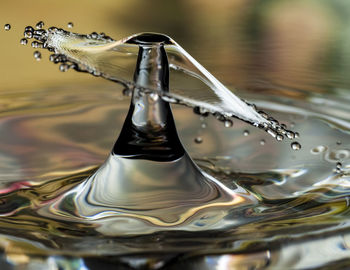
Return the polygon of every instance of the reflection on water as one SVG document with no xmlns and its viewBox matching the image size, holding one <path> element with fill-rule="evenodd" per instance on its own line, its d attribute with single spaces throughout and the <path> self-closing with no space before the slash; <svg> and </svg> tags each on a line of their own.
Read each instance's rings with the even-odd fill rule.
<svg viewBox="0 0 350 270">
<path fill-rule="evenodd" d="M 327 269 L 346 268 L 349 264 L 349 181 L 350 165 L 348 53 L 347 41 L 349 4 L 343 1 L 229 1 L 221 6 L 208 1 L 199 3 L 193 0 L 160 5 L 169 16 L 174 10 L 185 13 L 177 24 L 155 23 L 152 11 L 141 16 L 136 10 L 134 16 L 115 16 L 116 8 L 106 12 L 111 18 L 101 30 L 112 33 L 114 25 L 125 25 L 124 34 L 149 30 L 167 33 L 178 41 L 206 67 L 226 83 L 246 89 L 234 93 L 248 100 L 300 133 L 298 140 L 303 147 L 298 151 L 292 151 L 288 142 L 278 142 L 267 134 L 240 121 L 234 121 L 233 126 L 228 128 L 213 117 L 199 117 L 186 107 L 173 106 L 176 124 L 183 144 L 199 166 L 228 189 L 244 192 L 254 199 L 248 204 L 233 207 L 229 214 L 229 220 L 234 221 L 229 230 L 192 233 L 178 232 L 154 233 L 140 237 L 107 237 L 93 224 L 48 219 L 37 213 L 68 190 L 78 186 L 105 160 L 123 123 L 130 100 L 122 95 L 120 86 L 86 78 L 92 84 L 80 81 L 33 89 L 21 88 L 12 78 L 15 91 L 7 91 L 4 87 L 0 93 L 0 131 L 1 229 L 2 262 L 5 267 L 13 262 L 34 268 L 40 265 L 55 265 L 65 268 L 77 269 L 103 263 L 97 256 L 120 255 L 114 261 L 107 257 L 103 262 L 106 267 L 114 265 L 127 269 L 141 267 L 157 269 L 166 264 L 170 269 L 209 269 L 219 268 L 246 269 L 252 268 L 281 269 L 289 268 L 298 269 L 323 267 Z M 32 77 L 35 70 L 48 69 L 44 61 L 33 68 L 32 53 L 26 52 L 31 58 L 24 67 Z M 130 1 L 123 9 L 139 10 L 141 4 Z M 19 36 L 14 23 L 10 32 L 1 31 L 1 35 L 16 33 L 16 41 Z M 74 72 L 66 72 L 64 78 L 84 78 Z M 84 259 L 64 257 L 73 254 L 90 256 Z M 63 76 L 54 69 L 53 73 L 52 78 Z M 184 12 L 193 8 L 199 11 L 194 14 Z M 76 31 L 82 23 L 74 21 Z M 200 138 L 201 143 L 194 143 L 195 138 Z M 218 16 L 206 16 L 216 12 Z M 42 82 L 39 78 L 35 86 Z"/>
</svg>

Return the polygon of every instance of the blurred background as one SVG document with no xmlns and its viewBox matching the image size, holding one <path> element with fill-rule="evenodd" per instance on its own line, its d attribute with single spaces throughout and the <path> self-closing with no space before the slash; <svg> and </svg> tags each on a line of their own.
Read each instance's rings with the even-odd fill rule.
<svg viewBox="0 0 350 270">
<path fill-rule="evenodd" d="M 34 25 L 40 20 L 45 21 L 45 27 L 56 26 L 67 28 L 67 23 L 72 21 L 74 25 L 73 31 L 80 33 L 103 32 L 117 39 L 139 32 L 150 31 L 164 33 L 172 37 L 210 71 L 226 84 L 247 90 L 252 89 L 289 88 L 322 92 L 349 88 L 350 78 L 348 74 L 350 70 L 350 2 L 346 0 L 224 0 L 215 1 L 205 0 L 182 0 L 172 1 L 152 0 L 148 1 L 134 0 L 123 1 L 107 0 L 95 1 L 91 0 L 61 1 L 38 0 L 34 1 L 11 0 L 1 2 L 0 24 L 10 23 L 12 27 L 10 32 L 0 31 L 1 74 L 0 81 L 0 91 L 6 89 L 26 89 L 78 81 L 97 80 L 86 75 L 69 72 L 65 74 L 57 72 L 57 67 L 45 60 L 49 56 L 44 53 L 41 63 L 34 61 L 32 49 L 19 44 L 25 25 Z"/>
</svg>

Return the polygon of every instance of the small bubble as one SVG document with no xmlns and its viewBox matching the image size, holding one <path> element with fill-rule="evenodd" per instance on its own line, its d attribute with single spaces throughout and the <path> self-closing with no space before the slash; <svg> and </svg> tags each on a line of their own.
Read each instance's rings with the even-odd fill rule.
<svg viewBox="0 0 350 270">
<path fill-rule="evenodd" d="M 5 24 L 4 27 L 5 30 L 8 31 L 11 29 L 11 25 L 9 24 Z"/>
<path fill-rule="evenodd" d="M 301 147 L 300 143 L 296 142 L 292 142 L 291 144 L 291 148 L 294 150 L 300 150 L 301 148 Z"/>
<path fill-rule="evenodd" d="M 36 29 L 42 29 L 44 26 L 44 22 L 43 21 L 39 21 L 36 25 L 36 27 L 35 25 Z"/>
<path fill-rule="evenodd" d="M 41 53 L 39 51 L 35 51 L 33 54 L 35 59 L 38 61 L 42 60 L 41 59 Z"/>
<path fill-rule="evenodd" d="M 248 136 L 250 133 L 248 130 L 244 130 L 243 134 L 244 136 Z"/>
<path fill-rule="evenodd" d="M 20 44 L 23 45 L 27 45 L 28 41 L 26 38 L 22 38 L 20 41 Z"/>
<path fill-rule="evenodd" d="M 284 136 L 280 134 L 279 133 L 276 137 L 277 142 L 278 141 L 282 141 L 284 138 Z"/>
<path fill-rule="evenodd" d="M 341 145 L 343 143 L 341 141 L 337 141 L 336 143 L 337 145 Z"/>
<path fill-rule="evenodd" d="M 327 147 L 322 145 L 320 145 L 310 150 L 311 154 L 319 154 L 327 150 Z"/>
<path fill-rule="evenodd" d="M 301 135 L 297 132 L 295 132 L 294 135 L 295 138 L 299 138 L 300 136 Z"/>
<path fill-rule="evenodd" d="M 227 128 L 234 126 L 233 125 L 233 121 L 229 120 L 225 120 L 224 122 L 224 126 Z"/>
<path fill-rule="evenodd" d="M 73 22 L 70 22 L 67 24 L 68 28 L 73 28 L 74 25 Z"/>
<path fill-rule="evenodd" d="M 205 129 L 207 126 L 207 124 L 206 123 L 202 123 L 201 126 L 201 128 Z"/>
<path fill-rule="evenodd" d="M 260 145 L 265 145 L 266 143 L 267 142 L 263 139 L 261 140 L 260 141 Z"/>
<path fill-rule="evenodd" d="M 69 69 L 69 65 L 65 64 L 61 64 L 59 67 L 59 69 L 61 72 L 65 72 Z"/>
<path fill-rule="evenodd" d="M 194 142 L 198 144 L 202 143 L 203 139 L 200 137 L 196 137 L 194 140 Z"/>
<path fill-rule="evenodd" d="M 342 163 L 341 162 L 337 162 L 336 164 L 336 168 L 339 169 L 343 168 L 342 167 Z"/>
</svg>

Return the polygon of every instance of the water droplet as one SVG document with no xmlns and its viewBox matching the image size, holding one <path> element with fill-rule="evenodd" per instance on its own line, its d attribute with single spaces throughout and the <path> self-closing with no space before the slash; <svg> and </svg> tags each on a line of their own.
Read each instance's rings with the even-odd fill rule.
<svg viewBox="0 0 350 270">
<path fill-rule="evenodd" d="M 11 25 L 9 24 L 5 24 L 4 27 L 5 30 L 8 31 L 11 29 Z"/>
<path fill-rule="evenodd" d="M 280 134 L 279 133 L 276 137 L 277 142 L 278 141 L 282 141 L 284 138 L 284 136 Z"/>
<path fill-rule="evenodd" d="M 34 28 L 31 26 L 27 26 L 26 28 L 25 26 L 25 31 L 27 31 L 34 32 Z"/>
<path fill-rule="evenodd" d="M 311 154 L 319 154 L 326 151 L 327 149 L 327 147 L 322 145 L 320 145 L 310 150 Z"/>
<path fill-rule="evenodd" d="M 38 48 L 39 47 L 39 43 L 37 41 L 33 41 L 31 44 L 32 47 L 34 48 Z"/>
<path fill-rule="evenodd" d="M 36 25 L 36 27 L 35 25 L 36 29 L 42 29 L 44 26 L 44 22 L 43 21 L 39 21 Z"/>
<path fill-rule="evenodd" d="M 59 69 L 61 72 L 65 72 L 69 69 L 69 65 L 65 64 L 61 64 L 59 67 Z"/>
<path fill-rule="evenodd" d="M 295 132 L 294 135 L 295 138 L 299 138 L 300 136 L 301 135 L 297 132 Z"/>
<path fill-rule="evenodd" d="M 25 31 L 24 33 L 24 37 L 29 39 L 33 38 L 33 32 L 31 31 Z"/>
<path fill-rule="evenodd" d="M 337 145 L 341 145 L 343 143 L 341 141 L 337 141 L 336 143 Z"/>
<path fill-rule="evenodd" d="M 260 145 L 265 145 L 266 143 L 267 142 L 263 139 L 261 140 L 260 141 Z"/>
<path fill-rule="evenodd" d="M 90 35 L 92 39 L 97 39 L 98 37 L 98 33 L 96 32 L 92 32 Z"/>
<path fill-rule="evenodd" d="M 159 99 L 159 95 L 155 93 L 150 93 L 149 98 L 150 96 L 151 101 L 155 102 Z"/>
<path fill-rule="evenodd" d="M 292 142 L 291 144 L 291 148 L 294 150 L 300 150 L 301 148 L 301 147 L 300 143 L 296 142 Z"/>
<path fill-rule="evenodd" d="M 205 129 L 207 126 L 207 124 L 206 123 L 202 123 L 201 126 L 201 128 Z"/>
<path fill-rule="evenodd" d="M 41 53 L 39 51 L 35 51 L 33 54 L 35 59 L 38 61 L 42 60 L 41 59 Z"/>
<path fill-rule="evenodd" d="M 244 136 L 248 136 L 250 133 L 248 130 L 244 130 L 243 134 Z"/>
<path fill-rule="evenodd" d="M 267 132 L 269 134 L 273 137 L 275 138 L 277 135 L 276 131 L 272 130 L 273 129 L 268 129 Z"/>
<path fill-rule="evenodd" d="M 199 137 L 197 137 L 194 139 L 195 143 L 199 144 L 202 143 L 203 139 L 202 138 L 198 136 Z"/>
<path fill-rule="evenodd" d="M 286 134 L 289 139 L 294 139 L 295 137 L 295 136 L 294 132 L 290 131 L 286 131 Z"/>
<path fill-rule="evenodd" d="M 20 41 L 20 44 L 23 45 L 27 45 L 28 41 L 26 38 L 22 38 Z"/>
<path fill-rule="evenodd" d="M 227 128 L 234 126 L 233 125 L 233 121 L 229 120 L 225 120 L 224 122 L 224 126 Z"/>
<path fill-rule="evenodd" d="M 68 28 L 73 28 L 74 25 L 73 22 L 70 22 L 67 24 Z"/>
</svg>

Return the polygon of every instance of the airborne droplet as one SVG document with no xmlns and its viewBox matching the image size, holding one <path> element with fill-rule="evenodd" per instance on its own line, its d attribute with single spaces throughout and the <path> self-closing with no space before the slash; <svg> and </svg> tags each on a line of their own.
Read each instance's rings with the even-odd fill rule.
<svg viewBox="0 0 350 270">
<path fill-rule="evenodd" d="M 33 38 L 33 32 L 28 30 L 24 32 L 24 37 L 29 39 Z"/>
<path fill-rule="evenodd" d="M 224 121 L 224 125 L 227 129 L 228 128 L 233 126 L 233 122 L 230 120 L 226 120 Z"/>
<path fill-rule="evenodd" d="M 278 141 L 282 141 L 284 138 L 284 136 L 279 134 L 276 136 L 276 140 Z"/>
<path fill-rule="evenodd" d="M 198 136 L 199 137 L 197 137 L 194 139 L 195 143 L 199 144 L 202 143 L 203 139 L 202 138 Z"/>
<path fill-rule="evenodd" d="M 292 142 L 291 144 L 291 148 L 294 150 L 300 150 L 301 148 L 301 147 L 300 143 L 296 142 Z"/>
<path fill-rule="evenodd" d="M 35 51 L 33 54 L 35 59 L 38 61 L 42 60 L 41 59 L 41 53 L 39 51 Z"/>
<path fill-rule="evenodd" d="M 251 133 L 247 130 L 245 130 L 243 133 L 244 136 L 247 136 Z"/>
<path fill-rule="evenodd" d="M 73 28 L 74 25 L 73 22 L 70 22 L 67 24 L 68 28 Z"/>
<path fill-rule="evenodd" d="M 11 29 L 11 25 L 9 24 L 5 24 L 4 27 L 5 30 L 8 31 Z"/>
<path fill-rule="evenodd" d="M 61 72 L 65 72 L 69 69 L 69 65 L 65 64 L 61 64 L 59 67 L 59 69 Z"/>
<path fill-rule="evenodd" d="M 36 29 L 42 29 L 44 26 L 44 22 L 43 21 L 39 21 L 36 25 L 36 27 L 35 25 Z"/>
<path fill-rule="evenodd" d="M 20 44 L 23 45 L 27 45 L 28 41 L 26 38 L 22 38 L 20 41 Z"/>
</svg>

